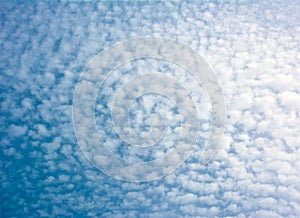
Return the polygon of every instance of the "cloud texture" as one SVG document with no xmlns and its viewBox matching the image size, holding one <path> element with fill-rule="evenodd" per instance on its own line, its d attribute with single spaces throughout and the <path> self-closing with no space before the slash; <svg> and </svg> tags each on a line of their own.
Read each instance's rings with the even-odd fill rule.
<svg viewBox="0 0 300 218">
<path fill-rule="evenodd" d="M 232 3 L 228 1 L 212 2 L 148 2 L 124 3 L 102 2 L 18 3 L 2 2 L 0 12 L 0 97 L 1 101 L 0 130 L 0 179 L 1 201 L 0 212 L 3 217 L 192 217 L 297 217 L 300 213 L 300 143 L 299 139 L 300 125 L 299 117 L 300 109 L 300 53 L 299 2 L 294 0 L 284 2 L 274 1 L 245 1 Z M 213 161 L 206 168 L 198 164 L 202 149 L 196 149 L 188 160 L 173 174 L 151 183 L 134 183 L 118 181 L 103 174 L 87 161 L 77 143 L 72 124 L 72 99 L 76 83 L 88 62 L 98 53 L 120 41 L 143 36 L 161 36 L 186 44 L 202 55 L 215 71 L 224 92 L 227 110 L 227 122 L 221 147 Z M 103 88 L 104 95 L 98 95 L 99 102 L 114 93 L 114 82 L 119 81 L 111 78 Z M 155 109 L 174 114 L 173 127 L 177 125 L 176 111 L 171 103 L 164 107 Z M 154 153 L 152 157 L 159 157 L 172 143 Z M 117 144 L 113 137 L 106 139 L 113 150 Z M 150 105 L 155 99 L 150 96 L 140 101 Z M 106 116 L 99 114 L 96 120 L 100 126 Z M 136 63 L 142 69 L 149 69 L 147 63 Z M 144 110 L 138 102 L 132 109 L 139 111 Z M 148 153 L 143 156 L 132 156 L 133 160 L 149 157 Z M 170 129 L 169 141 L 176 140 Z M 203 111 L 209 111 L 209 107 L 203 103 Z M 209 129 L 208 124 L 203 121 L 203 129 Z M 123 153 L 129 159 L 131 153 Z M 203 96 L 200 91 L 195 96 Z M 143 119 L 142 115 L 133 119 Z"/>
</svg>

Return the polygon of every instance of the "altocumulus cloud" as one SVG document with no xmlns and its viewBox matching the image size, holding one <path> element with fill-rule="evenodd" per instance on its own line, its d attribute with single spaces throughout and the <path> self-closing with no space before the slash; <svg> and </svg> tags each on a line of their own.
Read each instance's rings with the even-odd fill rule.
<svg viewBox="0 0 300 218">
<path fill-rule="evenodd" d="M 300 55 L 299 1 L 271 2 L 245 1 L 232 3 L 228 1 L 198 2 L 123 2 L 67 2 L 53 3 L 1 2 L 0 41 L 1 45 L 0 62 L 0 89 L 1 109 L 0 150 L 1 217 L 205 217 L 210 216 L 233 217 L 297 217 L 300 213 L 300 143 L 299 139 L 300 125 L 299 117 L 300 103 Z M 212 67 L 222 85 L 227 107 L 227 122 L 221 147 L 213 161 L 206 167 L 199 165 L 200 150 L 196 149 L 186 163 L 173 174 L 158 181 L 147 183 L 121 182 L 108 177 L 93 167 L 83 155 L 77 143 L 72 124 L 72 99 L 76 82 L 90 59 L 103 50 L 122 40 L 152 35 L 170 38 L 186 44 L 202 55 Z M 109 96 L 112 92 L 109 80 L 103 90 Z M 168 113 L 175 111 L 163 106 L 156 109 Z M 176 138 L 170 134 L 166 147 Z M 163 153 L 163 149 L 154 154 L 155 158 Z M 149 103 L 154 99 L 148 98 L 140 101 Z M 177 119 L 175 115 L 173 122 L 175 132 Z M 114 146 L 114 139 L 106 139 Z M 99 122 L 106 118 L 98 117 Z M 137 105 L 132 108 L 138 110 Z"/>
</svg>

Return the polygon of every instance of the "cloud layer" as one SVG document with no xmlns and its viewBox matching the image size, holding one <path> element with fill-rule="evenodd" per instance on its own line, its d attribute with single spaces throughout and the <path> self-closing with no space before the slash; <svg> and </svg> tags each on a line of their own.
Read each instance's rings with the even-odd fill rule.
<svg viewBox="0 0 300 218">
<path fill-rule="evenodd" d="M 60 216 L 73 217 L 208 217 L 212 216 L 231 217 L 296 217 L 300 212 L 300 163 L 299 124 L 300 86 L 299 57 L 300 39 L 299 16 L 296 12 L 300 10 L 299 2 L 291 0 L 287 2 L 260 2 L 253 1 L 237 3 L 217 2 L 190 3 L 186 2 L 176 3 L 151 2 L 123 3 L 102 2 L 94 3 L 1 3 L 0 41 L 1 45 L 0 64 L 1 109 L 0 154 L 1 213 L 5 217 L 55 217 Z M 151 183 L 134 183 L 117 181 L 103 174 L 87 161 L 77 143 L 72 124 L 72 100 L 76 82 L 90 59 L 103 50 L 122 40 L 153 35 L 174 39 L 189 46 L 204 57 L 214 70 L 223 88 L 227 109 L 227 122 L 222 145 L 214 160 L 206 168 L 199 164 L 201 149 L 196 149 L 186 163 L 173 174 Z M 109 97 L 111 91 L 109 82 L 103 88 Z"/>
</svg>

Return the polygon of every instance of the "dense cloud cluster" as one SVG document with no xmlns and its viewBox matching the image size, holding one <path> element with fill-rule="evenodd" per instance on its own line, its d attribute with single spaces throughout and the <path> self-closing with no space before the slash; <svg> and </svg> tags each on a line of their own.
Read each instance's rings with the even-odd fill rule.
<svg viewBox="0 0 300 218">
<path fill-rule="evenodd" d="M 214 2 L 137 2 L 133 3 L 125 2 L 56 3 L 2 2 L 0 10 L 0 112 L 0 173 L 1 201 L 0 212 L 3 217 L 155 217 L 204 217 L 209 216 L 232 217 L 295 217 L 300 214 L 300 143 L 299 138 L 300 88 L 300 37 L 299 16 L 300 6 L 298 0 L 268 2 L 248 1 L 230 3 L 226 1 Z M 189 46 L 204 57 L 214 70 L 222 86 L 226 102 L 227 120 L 222 144 L 214 160 L 207 166 L 199 165 L 200 149 L 196 149 L 188 160 L 175 173 L 155 182 L 135 183 L 118 181 L 103 174 L 87 161 L 77 143 L 72 124 L 72 99 L 76 83 L 81 73 L 92 57 L 119 41 L 144 36 L 160 36 L 176 40 Z M 108 79 L 102 93 L 113 93 Z M 98 125 L 102 119 L 99 114 Z"/>
</svg>

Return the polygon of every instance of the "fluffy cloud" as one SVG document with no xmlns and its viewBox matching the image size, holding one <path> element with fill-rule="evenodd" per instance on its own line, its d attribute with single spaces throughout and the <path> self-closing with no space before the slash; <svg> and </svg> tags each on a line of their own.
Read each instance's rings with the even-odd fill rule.
<svg viewBox="0 0 300 218">
<path fill-rule="evenodd" d="M 17 3 L 1 2 L 0 41 L 1 45 L 0 64 L 0 121 L 1 150 L 0 154 L 1 214 L 6 217 L 61 217 L 65 216 L 84 217 L 204 217 L 212 216 L 229 217 L 297 217 L 300 212 L 300 176 L 299 111 L 300 105 L 299 46 L 299 2 L 294 0 L 286 2 L 267 2 L 249 1 L 237 3 L 215 2 L 192 3 L 188 2 L 152 2 L 124 3 L 103 2 Z M 77 143 L 72 124 L 72 100 L 76 82 L 90 59 L 103 50 L 120 41 L 133 38 L 152 35 L 170 38 L 186 44 L 203 56 L 215 71 L 223 89 L 227 108 L 227 122 L 222 145 L 214 160 L 206 166 L 200 165 L 201 147 L 195 149 L 190 158 L 175 173 L 157 181 L 145 183 L 121 182 L 108 177 L 96 169 L 84 156 Z M 195 90 L 198 83 L 188 83 L 187 90 L 194 93 L 194 100 L 205 113 L 210 110 L 203 92 Z M 102 89 L 105 94 L 102 100 L 108 100 L 115 92 L 116 78 L 111 76 Z M 183 78 L 162 65 L 156 65 L 185 85 L 191 79 L 185 71 Z M 175 126 L 177 117 L 170 108 L 157 108 L 160 112 L 176 118 L 172 121 Z M 116 139 L 107 137 L 111 149 L 115 149 L 118 144 Z M 148 70 L 147 63 L 139 62 L 137 71 Z M 205 131 L 209 131 L 209 123 L 204 121 L 206 116 L 200 114 Z M 144 109 L 137 102 L 132 109 L 145 113 Z M 120 74 L 124 81 L 134 78 L 134 73 L 128 75 Z M 106 124 L 106 118 L 99 115 L 97 124 Z M 146 98 L 140 102 L 151 106 L 153 99 Z M 98 110 L 105 109 L 104 105 L 97 105 Z M 170 136 L 168 143 L 177 137 Z M 125 71 L 133 66 L 123 66 Z M 164 153 L 160 150 L 154 158 Z M 100 134 L 107 134 L 109 127 Z"/>
</svg>

